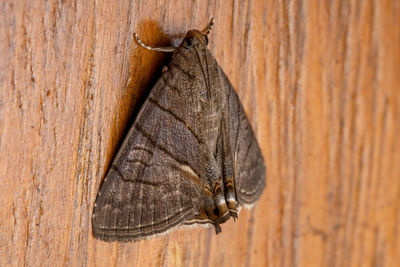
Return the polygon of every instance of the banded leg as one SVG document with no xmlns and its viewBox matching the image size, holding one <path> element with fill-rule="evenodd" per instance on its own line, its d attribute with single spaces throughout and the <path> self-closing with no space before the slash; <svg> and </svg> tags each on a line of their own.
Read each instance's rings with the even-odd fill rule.
<svg viewBox="0 0 400 267">
<path fill-rule="evenodd" d="M 229 137 L 228 132 L 226 128 L 226 124 L 224 119 L 222 119 L 221 127 L 222 129 L 223 151 L 222 161 L 223 167 L 222 165 L 223 173 L 223 180 L 225 191 L 225 200 L 227 204 L 229 210 L 230 216 L 234 217 L 233 218 L 235 222 L 238 217 L 237 200 L 234 179 L 233 161 L 232 150 L 229 141 Z"/>
<path fill-rule="evenodd" d="M 208 218 L 212 221 L 215 226 L 217 234 L 221 231 L 219 224 L 223 223 L 229 219 L 230 213 L 226 203 L 225 198 L 223 182 L 221 174 L 222 172 L 220 168 L 218 167 L 217 162 L 212 160 L 209 162 L 207 172 L 209 176 L 208 179 L 210 182 L 210 188 L 205 188 L 205 207 Z"/>
</svg>

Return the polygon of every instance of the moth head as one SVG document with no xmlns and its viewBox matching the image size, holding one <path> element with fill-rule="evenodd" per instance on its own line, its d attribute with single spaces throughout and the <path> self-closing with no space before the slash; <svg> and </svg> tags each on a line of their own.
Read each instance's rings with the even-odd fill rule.
<svg viewBox="0 0 400 267">
<path fill-rule="evenodd" d="M 188 31 L 183 41 L 182 42 L 181 46 L 187 49 L 190 49 L 196 46 L 207 46 L 208 42 L 208 40 L 207 35 L 206 35 L 201 32 L 197 30 L 190 30 L 192 31 Z"/>
</svg>

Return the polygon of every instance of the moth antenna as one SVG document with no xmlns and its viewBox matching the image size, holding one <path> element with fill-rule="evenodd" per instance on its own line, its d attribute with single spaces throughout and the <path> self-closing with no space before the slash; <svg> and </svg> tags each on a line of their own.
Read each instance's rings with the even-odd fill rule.
<svg viewBox="0 0 400 267">
<path fill-rule="evenodd" d="M 213 17 L 210 21 L 210 22 L 207 28 L 202 31 L 204 34 L 208 35 L 212 29 L 214 25 L 214 21 L 215 21 Z"/>
<path fill-rule="evenodd" d="M 134 33 L 135 38 L 138 44 L 139 44 L 146 49 L 155 51 L 166 52 L 173 52 L 177 49 L 176 48 L 171 46 L 165 47 L 152 47 L 147 45 L 142 42 L 136 33 Z"/>
</svg>

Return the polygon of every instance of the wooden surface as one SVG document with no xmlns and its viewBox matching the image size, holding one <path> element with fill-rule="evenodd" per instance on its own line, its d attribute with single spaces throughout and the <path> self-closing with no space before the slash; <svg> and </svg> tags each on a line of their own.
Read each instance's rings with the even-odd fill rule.
<svg viewBox="0 0 400 267">
<path fill-rule="evenodd" d="M 400 256 L 400 2 L 391 0 L 359 1 L 171 1 L 19 1 L 5 0 L 0 6 L 0 265 L 31 266 L 149 266 L 399 266 Z M 223 225 L 223 233 L 217 236 L 212 229 L 197 228 L 177 230 L 168 235 L 135 243 L 107 243 L 92 238 L 90 221 L 94 200 L 106 171 L 141 102 L 154 84 L 169 56 L 139 48 L 132 38 L 136 31 L 147 44 L 164 45 L 193 28 L 204 28 L 212 16 L 217 22 L 211 34 L 209 47 L 237 90 L 261 145 L 268 169 L 267 188 L 257 206 L 252 211 L 242 210 L 236 225 L 231 221 Z"/>
</svg>

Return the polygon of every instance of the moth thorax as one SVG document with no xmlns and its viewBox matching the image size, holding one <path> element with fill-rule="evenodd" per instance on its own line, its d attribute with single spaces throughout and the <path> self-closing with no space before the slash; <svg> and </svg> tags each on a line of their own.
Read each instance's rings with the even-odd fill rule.
<svg viewBox="0 0 400 267">
<path fill-rule="evenodd" d="M 206 46 L 207 44 L 207 38 L 204 34 L 197 30 L 191 30 L 187 32 L 185 36 L 185 40 L 187 38 L 193 37 L 195 39 L 199 40 L 201 44 Z"/>
</svg>

